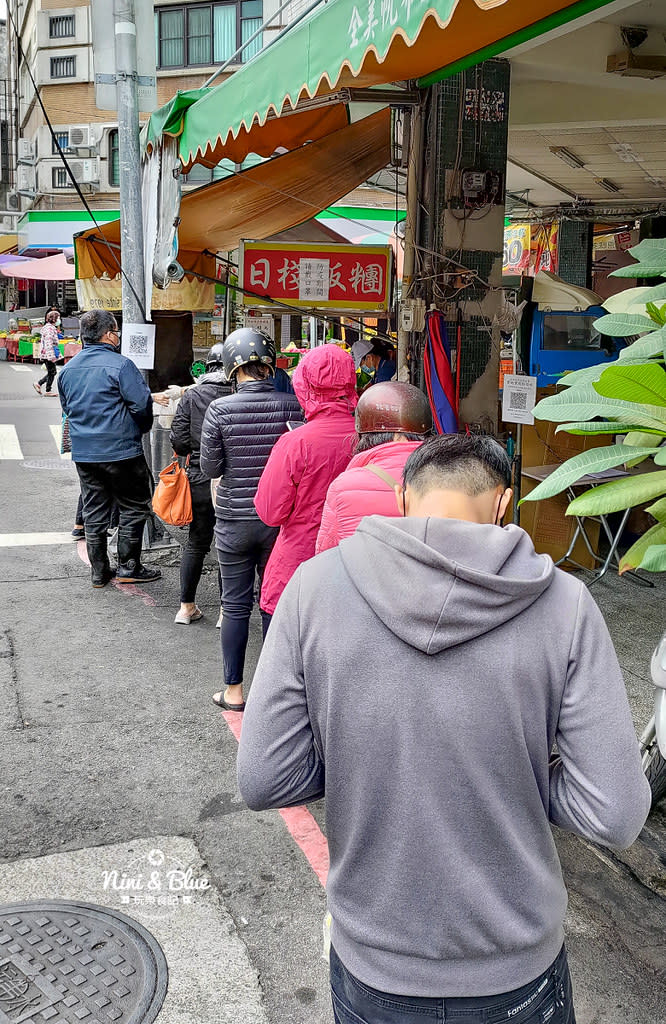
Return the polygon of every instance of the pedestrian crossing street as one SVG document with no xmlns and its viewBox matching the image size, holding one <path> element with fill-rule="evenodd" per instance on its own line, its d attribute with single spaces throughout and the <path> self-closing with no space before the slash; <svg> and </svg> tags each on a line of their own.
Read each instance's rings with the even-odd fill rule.
<svg viewBox="0 0 666 1024">
<path fill-rule="evenodd" d="M 0 424 L 0 461 L 23 461 L 25 456 L 22 450 L 17 430 L 14 424 Z M 60 454 L 61 438 L 61 424 L 49 424 L 48 429 L 50 438 L 44 437 L 44 455 L 58 456 L 63 460 L 71 460 L 71 453 Z"/>
</svg>

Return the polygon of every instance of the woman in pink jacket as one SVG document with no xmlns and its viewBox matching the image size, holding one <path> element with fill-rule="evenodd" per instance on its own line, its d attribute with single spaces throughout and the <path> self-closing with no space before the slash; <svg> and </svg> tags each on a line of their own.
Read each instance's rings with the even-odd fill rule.
<svg viewBox="0 0 666 1024">
<path fill-rule="evenodd" d="M 298 566 L 314 555 L 316 539 L 327 489 L 332 481 L 345 469 L 351 457 L 355 437 L 353 412 L 357 403 L 355 366 L 352 356 L 333 343 L 315 348 L 302 358 L 292 377 L 295 394 L 305 413 L 306 423 L 283 435 L 274 446 L 260 480 L 254 503 L 260 519 L 269 526 L 280 526 L 280 532 L 266 567 L 259 606 L 263 612 L 272 615 L 283 590 Z"/>
<path fill-rule="evenodd" d="M 395 516 L 399 514 L 392 482 L 401 483 L 405 463 L 411 453 L 432 431 L 432 414 L 426 394 L 411 385 L 399 382 L 386 382 L 373 385 L 360 398 L 356 412 L 357 443 L 354 456 L 347 469 L 329 486 L 316 543 L 316 553 L 335 546 L 344 538 L 353 534 L 362 518 L 371 515 Z"/>
</svg>

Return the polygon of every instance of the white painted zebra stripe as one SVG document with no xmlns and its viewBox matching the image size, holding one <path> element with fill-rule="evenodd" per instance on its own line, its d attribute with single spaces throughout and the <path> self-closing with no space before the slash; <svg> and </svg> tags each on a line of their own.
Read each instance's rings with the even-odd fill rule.
<svg viewBox="0 0 666 1024">
<path fill-rule="evenodd" d="M 20 446 L 16 429 L 13 424 L 0 424 L 0 460 L 23 460 L 24 457 Z"/>
<path fill-rule="evenodd" d="M 62 460 L 71 460 L 71 453 L 60 453 L 61 444 L 61 424 L 51 424 L 49 427 L 59 453 Z"/>
<path fill-rule="evenodd" d="M 9 365 L 12 370 L 16 372 L 32 373 L 34 368 L 31 366 L 26 366 L 22 364 L 10 363 Z"/>
<path fill-rule="evenodd" d="M 32 533 L 0 534 L 0 548 L 67 544 L 72 545 L 73 539 L 70 533 L 46 532 L 41 533 Z"/>
</svg>

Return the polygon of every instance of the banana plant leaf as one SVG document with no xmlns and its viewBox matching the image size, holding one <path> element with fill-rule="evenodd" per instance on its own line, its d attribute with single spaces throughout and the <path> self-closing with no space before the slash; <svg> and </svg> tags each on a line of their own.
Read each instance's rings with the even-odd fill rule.
<svg viewBox="0 0 666 1024">
<path fill-rule="evenodd" d="M 661 523 L 666 524 L 666 498 L 663 498 L 658 501 L 647 508 L 646 511 Z"/>
<path fill-rule="evenodd" d="M 640 567 L 649 572 L 662 572 L 666 571 L 666 543 L 661 543 L 657 545 L 653 544 L 647 550 L 641 562 Z"/>
<path fill-rule="evenodd" d="M 544 500 L 559 493 L 589 473 L 599 473 L 626 463 L 628 452 L 624 444 L 615 444 L 607 447 L 592 449 L 573 456 L 551 473 L 549 477 L 538 485 L 523 501 L 533 501 Z M 654 454 L 657 448 L 645 448 L 632 451 L 633 456 Z"/>
<path fill-rule="evenodd" d="M 660 406 L 666 409 L 666 371 L 657 363 L 644 363 L 640 365 L 626 366 L 615 364 L 605 370 L 598 381 L 592 383 L 593 389 L 600 395 L 607 398 L 615 398 L 648 406 Z"/>
<path fill-rule="evenodd" d="M 536 406 L 533 412 L 536 419 L 543 419 L 558 423 L 576 420 L 591 420 L 602 416 L 608 419 L 615 419 L 622 424 L 630 424 L 634 427 L 652 429 L 666 433 L 666 415 L 663 408 L 656 406 L 638 406 L 634 403 L 605 397 L 598 394 L 591 384 L 578 388 L 570 389 L 542 399 Z"/>
<path fill-rule="evenodd" d="M 644 333 L 647 331 L 654 332 L 658 326 L 647 316 L 635 313 L 633 314 L 607 314 L 594 321 L 594 327 L 602 334 L 614 337 L 627 337 Z"/>
<path fill-rule="evenodd" d="M 619 569 L 620 575 L 630 570 L 641 567 L 648 568 L 643 564 L 645 558 L 655 545 L 658 545 L 663 553 L 663 564 L 661 568 L 655 571 L 664 571 L 666 567 L 666 525 L 658 523 L 643 534 L 629 549 L 620 560 Z"/>
<path fill-rule="evenodd" d="M 629 359 L 633 362 L 655 356 L 663 356 L 666 342 L 666 332 L 661 328 L 639 339 L 620 351 L 617 361 L 624 362 Z"/>
<path fill-rule="evenodd" d="M 664 431 L 656 428 L 648 430 L 639 426 L 622 424 L 615 421 L 598 421 L 586 422 L 585 421 L 560 424 L 556 429 L 556 433 L 565 432 L 576 435 L 588 435 L 617 434 L 627 431 L 633 434 L 640 433 L 648 437 L 663 436 Z"/>
<path fill-rule="evenodd" d="M 634 475 L 594 487 L 574 499 L 568 506 L 567 514 L 584 516 L 606 514 L 642 504 L 666 493 L 666 471 L 661 471 Z"/>
</svg>

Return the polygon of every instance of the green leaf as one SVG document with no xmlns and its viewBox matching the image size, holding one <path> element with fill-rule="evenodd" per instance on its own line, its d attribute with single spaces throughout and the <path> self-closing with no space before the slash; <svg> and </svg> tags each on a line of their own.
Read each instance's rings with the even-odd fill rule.
<svg viewBox="0 0 666 1024">
<path fill-rule="evenodd" d="M 664 431 L 659 429 L 646 430 L 630 425 L 620 424 L 616 421 L 592 421 L 590 422 L 578 422 L 561 424 L 556 429 L 556 434 L 561 431 L 576 435 L 588 435 L 617 434 L 626 431 L 633 433 L 640 432 L 651 439 L 655 435 L 660 437 L 664 435 Z"/>
<path fill-rule="evenodd" d="M 664 261 L 664 267 L 666 270 L 666 240 L 661 238 L 647 238 L 640 241 L 628 250 L 633 257 L 638 260 L 654 257 Z"/>
<path fill-rule="evenodd" d="M 654 461 L 656 465 L 662 466 L 666 466 L 666 447 L 660 447 L 657 453 L 654 457 Z"/>
<path fill-rule="evenodd" d="M 599 417 L 606 419 L 615 419 L 619 422 L 637 428 L 655 429 L 666 434 L 666 414 L 661 407 L 638 405 L 634 403 L 604 397 L 598 394 L 591 384 L 577 388 L 571 388 L 552 396 L 548 396 L 539 402 L 533 411 L 536 419 L 543 419 L 555 422 L 564 422 L 576 420 L 590 420 Z"/>
<path fill-rule="evenodd" d="M 618 364 L 610 365 L 592 386 L 598 394 L 608 398 L 615 398 L 639 404 L 666 407 L 666 372 L 657 362 L 626 366 Z"/>
<path fill-rule="evenodd" d="M 652 302 L 666 299 L 666 283 L 664 283 L 645 289 L 627 289 L 626 293 L 622 293 L 630 296 L 632 291 L 640 292 L 638 298 L 642 304 L 642 302 Z"/>
<path fill-rule="evenodd" d="M 651 321 L 652 321 L 659 327 L 664 326 L 664 316 L 660 309 L 652 302 L 648 302 L 646 305 L 646 311 Z"/>
<path fill-rule="evenodd" d="M 605 514 L 626 509 L 646 502 L 666 492 L 666 470 L 633 475 L 592 488 L 572 501 L 568 507 L 567 514 L 583 516 Z"/>
<path fill-rule="evenodd" d="M 572 457 L 556 469 L 526 497 L 525 501 L 545 500 L 562 491 L 586 475 L 602 472 L 625 463 L 627 458 L 627 449 L 622 443 L 589 450 Z M 648 456 L 658 449 L 651 447 L 634 450 L 634 457 L 641 455 Z"/>
<path fill-rule="evenodd" d="M 569 387 L 587 384 L 591 384 L 599 380 L 602 373 L 610 366 L 606 360 L 605 362 L 596 364 L 563 374 L 557 381 L 558 386 L 563 387 Z M 641 365 L 645 364 L 646 359 L 638 357 L 634 359 L 627 359 L 623 360 L 623 365 Z"/>
<path fill-rule="evenodd" d="M 645 509 L 652 516 L 660 522 L 666 524 L 666 498 L 663 498 Z"/>
<path fill-rule="evenodd" d="M 610 277 L 638 279 L 636 278 L 641 278 L 662 277 L 666 272 L 666 262 L 660 263 L 653 261 L 651 263 L 643 262 L 619 268 L 609 274 Z"/>
<path fill-rule="evenodd" d="M 640 359 L 646 359 L 654 356 L 663 354 L 666 337 L 663 328 L 647 335 L 630 344 L 625 348 L 620 350 L 618 359 L 623 362 L 630 359 L 634 362 Z"/>
<path fill-rule="evenodd" d="M 666 543 L 652 544 L 648 549 L 641 562 L 639 568 L 652 572 L 662 572 L 666 571 Z"/>
<path fill-rule="evenodd" d="M 654 435 L 647 432 L 639 431 L 632 431 L 627 434 L 622 444 L 629 449 L 628 454 L 634 449 L 639 448 L 644 448 L 654 443 Z M 642 454 L 637 456 L 632 453 L 632 457 L 627 460 L 626 465 L 628 469 L 634 468 L 650 456 Z"/>
<path fill-rule="evenodd" d="M 617 337 L 627 337 L 655 330 L 655 323 L 651 317 L 638 314 L 607 314 L 594 321 L 594 327 L 602 334 Z M 661 322 L 656 321 L 660 327 Z"/>
<path fill-rule="evenodd" d="M 666 525 L 659 523 L 645 532 L 628 550 L 620 560 L 619 569 L 620 575 L 630 570 L 642 566 L 643 561 L 651 547 L 656 544 L 661 544 L 666 555 Z"/>
</svg>

